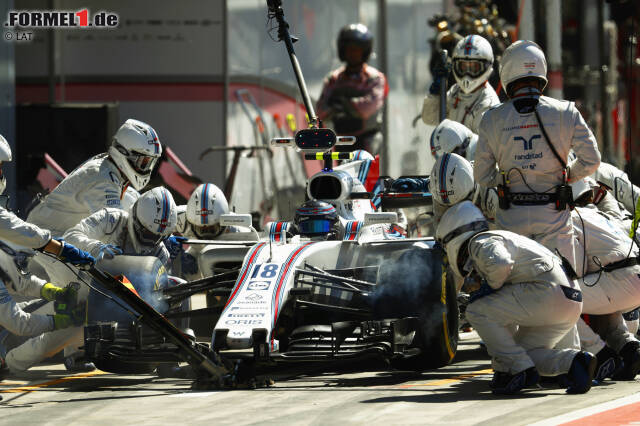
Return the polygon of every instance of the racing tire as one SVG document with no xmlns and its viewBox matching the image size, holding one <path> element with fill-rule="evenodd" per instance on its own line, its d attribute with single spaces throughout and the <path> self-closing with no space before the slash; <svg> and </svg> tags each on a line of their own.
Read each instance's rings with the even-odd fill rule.
<svg viewBox="0 0 640 426">
<path fill-rule="evenodd" d="M 417 317 L 420 325 L 409 348 L 419 348 L 419 354 L 392 359 L 391 364 L 395 369 L 420 371 L 439 368 L 452 362 L 457 352 L 459 319 L 459 314 L 454 280 L 443 272 L 441 253 L 436 250 L 412 249 L 402 254 L 397 261 L 381 265 L 378 280 L 383 296 L 378 298 L 378 306 L 374 305 L 374 312 L 377 317 L 392 318 Z"/>
</svg>

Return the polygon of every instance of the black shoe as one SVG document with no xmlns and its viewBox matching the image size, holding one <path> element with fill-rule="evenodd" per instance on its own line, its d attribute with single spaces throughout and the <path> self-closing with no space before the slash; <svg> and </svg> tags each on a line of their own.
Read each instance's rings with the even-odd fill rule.
<svg viewBox="0 0 640 426">
<path fill-rule="evenodd" d="M 567 388 L 566 392 L 570 394 L 580 394 L 588 392 L 591 387 L 598 361 L 594 355 L 588 352 L 583 352 L 578 353 L 574 358 L 567 376 L 569 384 Z"/>
<path fill-rule="evenodd" d="M 614 380 L 634 380 L 635 376 L 640 372 L 640 341 L 631 341 L 624 345 L 624 347 L 620 350 L 619 354 L 622 358 L 624 362 L 623 368 L 614 376 Z"/>
<path fill-rule="evenodd" d="M 520 390 L 534 386 L 538 383 L 540 376 L 535 367 L 531 367 L 514 375 L 503 372 L 495 372 L 492 380 L 490 384 L 493 394 L 500 395 L 510 395 L 517 394 Z"/>
<path fill-rule="evenodd" d="M 76 359 L 71 356 L 64 358 L 64 365 L 67 371 L 75 373 L 84 372 L 90 372 L 96 370 L 95 366 L 92 362 L 88 362 L 81 359 Z"/>
<path fill-rule="evenodd" d="M 606 378 L 613 378 L 617 374 L 621 372 L 624 367 L 623 359 L 617 355 L 613 349 L 608 346 L 604 346 L 596 355 L 597 363 L 594 379 L 598 384 Z"/>
</svg>

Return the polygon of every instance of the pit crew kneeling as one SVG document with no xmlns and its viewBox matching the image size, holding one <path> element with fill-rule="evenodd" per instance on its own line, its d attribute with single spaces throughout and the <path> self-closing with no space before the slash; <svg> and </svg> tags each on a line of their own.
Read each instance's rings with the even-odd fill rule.
<svg viewBox="0 0 640 426">
<path fill-rule="evenodd" d="M 163 243 L 164 239 L 168 237 L 176 226 L 176 207 L 173 198 L 168 190 L 163 187 L 156 187 L 141 195 L 132 208 L 131 214 L 119 209 L 105 208 L 84 219 L 64 234 L 65 239 L 91 253 L 97 258 L 97 267 L 103 259 L 110 259 L 119 254 L 156 256 L 166 265 L 169 260 L 169 254 Z M 76 323 L 74 327 L 42 334 L 33 338 L 9 352 L 6 358 L 6 363 L 13 372 L 24 371 L 65 348 L 65 365 L 69 371 L 89 371 L 95 368 L 93 364 L 80 361 L 82 354 L 77 348 L 82 345 L 83 335 L 83 327 Z M 77 298 L 81 301 L 86 301 L 89 292 L 83 287 Z"/>
<path fill-rule="evenodd" d="M 576 255 L 578 267 L 577 275 L 583 278 L 579 281 L 584 297 L 582 313 L 589 315 L 591 329 L 582 320 L 577 324 L 582 348 L 595 353 L 598 359 L 598 366 L 595 379 L 600 380 L 610 376 L 617 380 L 633 380 L 640 370 L 640 343 L 626 327 L 622 315 L 640 305 L 640 267 L 638 263 L 638 251 L 630 237 L 598 211 L 591 202 L 593 193 L 588 180 L 584 179 L 572 184 L 576 207 L 572 212 L 572 218 L 577 250 Z M 617 362 L 617 353 L 625 363 Z"/>
<path fill-rule="evenodd" d="M 513 394 L 538 383 L 540 375 L 553 376 L 567 373 L 568 378 L 567 393 L 585 393 L 590 389 L 596 365 L 596 358 L 593 354 L 572 349 L 553 349 L 557 342 L 575 326 L 582 308 L 582 294 L 576 283 L 568 279 L 559 258 L 539 243 L 509 231 L 488 231 L 488 223 L 480 210 L 468 200 L 452 207 L 443 214 L 435 238 L 443 244 L 455 274 L 467 277 L 466 289 L 473 296 L 466 312 L 468 320 L 484 341 L 491 356 L 494 376 L 490 386 L 495 394 Z"/>
</svg>

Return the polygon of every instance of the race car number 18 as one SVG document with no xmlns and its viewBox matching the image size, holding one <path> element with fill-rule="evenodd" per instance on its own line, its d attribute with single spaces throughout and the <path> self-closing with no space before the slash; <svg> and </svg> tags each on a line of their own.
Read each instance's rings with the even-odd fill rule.
<svg viewBox="0 0 640 426">
<path fill-rule="evenodd" d="M 257 264 L 254 268 L 253 273 L 251 276 L 252 279 L 260 277 L 261 278 L 269 279 L 275 277 L 276 274 L 279 268 L 279 264 L 267 263 L 265 264 Z M 262 273 L 259 272 L 262 268 Z"/>
</svg>

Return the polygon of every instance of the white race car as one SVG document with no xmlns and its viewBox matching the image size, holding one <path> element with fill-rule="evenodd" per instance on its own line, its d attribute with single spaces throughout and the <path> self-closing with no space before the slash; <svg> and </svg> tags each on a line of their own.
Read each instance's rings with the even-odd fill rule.
<svg viewBox="0 0 640 426">
<path fill-rule="evenodd" d="M 375 195 L 366 191 L 358 177 L 367 159 L 339 165 L 332 170 L 328 166 L 308 180 L 307 197 L 318 202 L 316 210 L 328 205 L 338 216 L 334 227 L 321 229 L 293 222 L 271 222 L 266 227 L 266 232 L 258 242 L 242 241 L 213 242 L 202 250 L 198 260 L 201 270 L 219 274 L 179 289 L 170 290 L 173 297 L 192 293 L 193 287 L 202 290 L 204 282 L 210 290 L 208 307 L 199 312 L 213 318 L 212 347 L 226 358 L 250 358 L 260 361 L 327 361 L 373 354 L 389 359 L 397 368 L 425 369 L 443 366 L 454 358 L 457 347 L 458 310 L 454 285 L 446 283 L 440 251 L 432 238 L 406 239 L 397 225 L 397 214 L 393 212 L 376 212 L 372 198 L 377 197 L 384 209 L 431 203 L 430 193 L 392 193 L 384 189 Z M 250 215 L 224 215 L 225 224 L 250 226 Z M 308 158 L 348 158 L 348 153 L 320 153 L 307 154 Z M 285 141 L 280 139 L 272 143 L 283 145 Z"/>
</svg>

